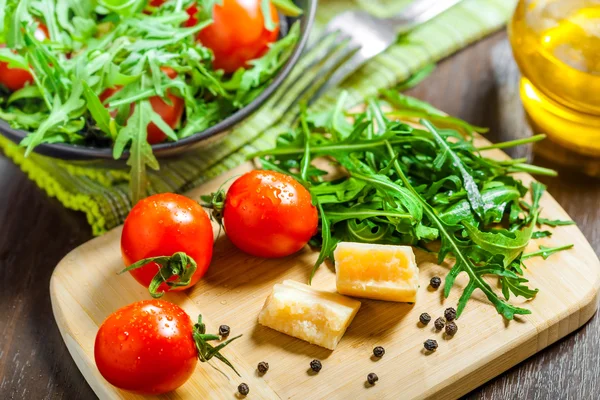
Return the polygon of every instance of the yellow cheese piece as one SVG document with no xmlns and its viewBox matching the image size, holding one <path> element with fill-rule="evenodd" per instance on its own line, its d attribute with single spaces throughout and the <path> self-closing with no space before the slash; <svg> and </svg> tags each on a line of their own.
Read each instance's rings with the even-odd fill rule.
<svg viewBox="0 0 600 400">
<path fill-rule="evenodd" d="M 411 246 L 384 245 L 348 242 L 339 242 L 334 253 L 337 291 L 342 294 L 358 297 L 399 302 L 415 302 L 418 285 L 418 269 Z"/>
<path fill-rule="evenodd" d="M 338 294 L 315 289 L 310 286 L 291 280 L 286 280 L 281 284 L 275 284 L 271 293 L 266 300 L 258 318 L 258 322 L 263 325 L 292 336 L 329 349 L 334 350 L 360 307 L 360 302 Z"/>
</svg>

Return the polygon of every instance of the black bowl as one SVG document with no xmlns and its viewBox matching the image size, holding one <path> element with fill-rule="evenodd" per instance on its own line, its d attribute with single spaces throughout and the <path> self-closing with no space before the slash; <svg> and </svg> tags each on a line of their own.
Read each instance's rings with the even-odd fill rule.
<svg viewBox="0 0 600 400">
<path fill-rule="evenodd" d="M 198 147 L 205 146 L 220 139 L 238 123 L 248 117 L 270 98 L 287 77 L 297 62 L 307 42 L 315 15 L 318 0 L 296 0 L 295 2 L 304 12 L 300 17 L 296 18 L 281 16 L 282 28 L 288 27 L 298 19 L 300 23 L 300 38 L 287 62 L 261 94 L 249 104 L 223 120 L 203 131 L 177 141 L 158 144 L 151 146 L 156 157 L 167 157 L 177 155 Z M 74 161 L 113 160 L 112 153 L 112 148 L 106 147 L 101 148 L 88 146 L 59 143 L 57 144 L 39 144 L 34 151 L 45 156 Z M 17 144 L 29 133 L 22 130 L 14 129 L 5 121 L 0 119 L 0 133 Z M 127 159 L 129 153 L 125 152 L 121 160 Z"/>
</svg>

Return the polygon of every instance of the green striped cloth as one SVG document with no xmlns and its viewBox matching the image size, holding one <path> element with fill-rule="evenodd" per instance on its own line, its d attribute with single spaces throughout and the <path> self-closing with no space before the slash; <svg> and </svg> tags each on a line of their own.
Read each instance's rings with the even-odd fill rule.
<svg viewBox="0 0 600 400">
<path fill-rule="evenodd" d="M 401 38 L 384 53 L 376 57 L 346 81 L 341 88 L 328 93 L 312 106 L 318 110 L 334 104 L 340 89 L 348 91 L 348 105 L 357 104 L 367 97 L 376 94 L 379 89 L 393 86 L 407 79 L 416 71 L 451 54 L 503 26 L 511 14 L 517 0 L 464 0 L 460 4 Z M 232 130 L 223 140 L 208 149 L 196 150 L 175 159 L 160 160 L 161 170 L 149 172 L 151 192 L 184 192 L 242 163 L 250 153 L 270 148 L 277 134 L 284 129 L 295 112 L 283 116 L 284 111 L 295 98 L 303 82 L 313 80 L 319 69 L 308 69 L 309 61 L 305 56 L 294 70 L 288 83 L 301 73 L 298 85 L 287 89 L 282 97 L 276 94 L 259 111 Z M 23 149 L 13 144 L 4 138 L 0 138 L 0 146 L 6 155 L 19 165 L 24 172 L 51 196 L 55 196 L 66 207 L 84 212 L 96 236 L 122 223 L 131 206 L 128 194 L 128 170 L 112 170 L 83 163 L 70 163 L 34 154 L 27 158 L 23 157 Z M 336 14 L 352 8 L 361 8 L 381 17 L 400 11 L 411 0 L 319 0 L 315 34 Z"/>
</svg>

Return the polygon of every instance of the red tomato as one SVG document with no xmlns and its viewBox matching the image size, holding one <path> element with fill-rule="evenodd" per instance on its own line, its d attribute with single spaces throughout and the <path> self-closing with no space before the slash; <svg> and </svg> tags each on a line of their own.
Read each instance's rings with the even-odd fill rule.
<svg viewBox="0 0 600 400">
<path fill-rule="evenodd" d="M 270 3 L 271 17 L 277 27 L 272 31 L 265 29 L 265 23 L 261 8 L 261 0 L 223 0 L 222 5 L 216 4 L 213 9 L 213 23 L 202 30 L 198 33 L 198 40 L 204 45 L 212 50 L 215 58 L 213 64 L 216 69 L 222 69 L 227 73 L 231 73 L 242 67 L 246 67 L 249 61 L 260 57 L 268 50 L 269 44 L 277 40 L 279 29 L 278 25 L 279 19 L 276 8 Z M 196 6 L 192 6 L 186 11 L 191 15 L 185 26 L 195 26 L 198 22 L 196 15 L 198 11 Z"/>
<path fill-rule="evenodd" d="M 7 62 L 0 62 L 0 85 L 3 85 L 11 91 L 15 91 L 21 89 L 27 84 L 33 83 L 33 77 L 29 71 L 27 70 L 15 68 L 9 68 Z M 49 38 L 48 28 L 40 22 L 34 34 L 34 35 L 38 40 L 42 41 Z M 0 44 L 0 47 L 5 47 L 5 44 Z"/>
<path fill-rule="evenodd" d="M 189 316 L 178 305 L 158 300 L 146 300 L 134 303 L 118 310 L 109 316 L 100 327 L 95 340 L 94 355 L 96 364 L 103 377 L 111 384 L 122 389 L 142 394 L 151 394 L 156 395 L 174 390 L 186 382 L 194 371 L 197 363 L 197 352 L 192 335 L 193 324 Z"/>
<path fill-rule="evenodd" d="M 172 290 L 184 290 L 194 285 L 205 273 L 209 266 L 212 256 L 214 236 L 211 223 L 208 216 L 202 207 L 196 202 L 184 196 L 170 193 L 163 193 L 154 195 L 140 201 L 132 209 L 125 221 L 121 238 L 121 247 L 123 260 L 126 265 L 130 265 L 140 260 L 151 257 L 170 256 L 177 252 L 184 252 L 196 262 L 197 268 L 188 286 L 171 288 L 164 283 L 158 288 L 158 292 Z M 129 272 L 141 284 L 148 287 L 152 279 L 159 270 L 159 265 L 153 262 Z"/>
<path fill-rule="evenodd" d="M 228 191 L 225 202 L 223 213 L 224 226 L 228 237 L 238 248 L 249 254 L 261 257 L 283 257 L 294 253 L 301 249 L 317 231 L 318 217 L 316 208 L 312 205 L 310 193 L 298 182 L 290 176 L 271 171 L 250 171 L 235 181 Z"/>
<path fill-rule="evenodd" d="M 183 99 L 168 92 L 167 96 L 171 104 L 166 103 L 160 96 L 152 96 L 149 100 L 153 110 L 172 128 L 175 128 L 179 123 L 182 117 L 185 107 L 185 103 Z M 147 139 L 150 144 L 155 144 L 163 142 L 167 137 L 165 133 L 157 126 L 153 123 L 149 123 L 147 130 Z M 121 89 L 123 87 L 117 87 L 104 90 L 99 97 L 102 102 L 106 100 Z M 178 74 L 172 69 L 164 66 L 161 70 L 173 80 Z M 133 103 L 130 108 L 130 116 L 133 112 Z M 117 114 L 115 112 L 113 116 Z"/>
</svg>

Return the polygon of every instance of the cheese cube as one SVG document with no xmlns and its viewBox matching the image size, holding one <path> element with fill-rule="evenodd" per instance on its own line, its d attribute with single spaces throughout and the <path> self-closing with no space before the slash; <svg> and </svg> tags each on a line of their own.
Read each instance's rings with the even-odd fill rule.
<svg viewBox="0 0 600 400">
<path fill-rule="evenodd" d="M 419 285 L 418 278 L 418 269 L 413 251 L 410 246 L 385 245 L 347 242 L 339 242 L 334 253 L 337 291 L 342 294 L 358 297 L 399 302 L 415 302 L 417 290 Z"/>
<path fill-rule="evenodd" d="M 281 284 L 275 284 L 271 293 L 266 300 L 258 318 L 258 322 L 263 325 L 292 336 L 329 349 L 334 350 L 360 307 L 360 302 L 335 293 L 319 290 L 307 285 L 290 280 L 286 280 Z"/>
</svg>

